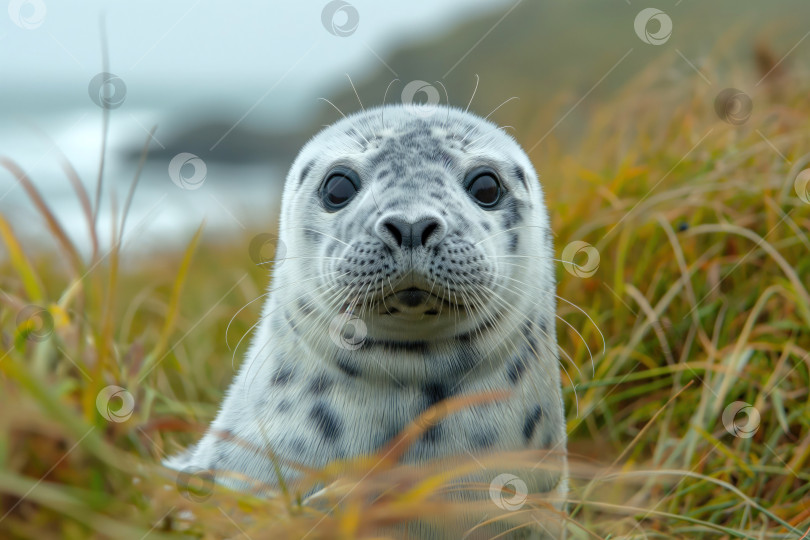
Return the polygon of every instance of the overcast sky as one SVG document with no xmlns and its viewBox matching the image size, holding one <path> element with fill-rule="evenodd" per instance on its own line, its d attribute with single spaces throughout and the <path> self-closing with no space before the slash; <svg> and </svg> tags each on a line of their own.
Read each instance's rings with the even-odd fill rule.
<svg viewBox="0 0 810 540">
<path fill-rule="evenodd" d="M 128 106 L 181 106 L 214 99 L 237 109 L 254 103 L 266 93 L 273 96 L 262 106 L 279 107 L 282 113 L 301 106 L 302 100 L 310 100 L 327 84 L 337 84 L 347 70 L 356 76 L 377 66 L 390 50 L 402 43 L 426 37 L 469 17 L 510 6 L 510 0 L 487 0 L 472 2 L 461 0 L 411 0 L 407 2 L 384 2 L 376 0 L 353 0 L 329 18 L 349 36 L 335 36 L 322 23 L 324 8 L 340 6 L 323 0 L 271 2 L 250 4 L 205 0 L 143 0 L 126 2 L 30 0 L 11 0 L 7 13 L 0 14 L 0 112 L 46 111 L 87 103 L 89 81 L 101 70 L 100 15 L 105 14 L 111 63 L 110 71 L 126 82 Z"/>
<path fill-rule="evenodd" d="M 58 165 L 56 147 L 66 155 L 93 192 L 101 144 L 101 109 L 92 102 L 88 87 L 101 70 L 100 15 L 105 14 L 111 72 L 126 85 L 125 102 L 111 115 L 105 189 L 99 223 L 110 223 L 112 189 L 121 197 L 134 173 L 131 166 L 116 160 L 116 148 L 142 146 L 148 126 L 160 125 L 152 148 L 175 127 L 191 123 L 193 115 L 222 112 L 228 123 L 244 116 L 243 124 L 307 125 L 303 114 L 315 110 L 316 97 L 341 84 L 348 88 L 347 71 L 356 79 L 378 68 L 391 50 L 409 42 L 429 38 L 484 12 L 505 9 L 519 0 L 411 0 L 403 3 L 374 0 L 314 0 L 242 4 L 210 0 L 143 0 L 122 2 L 34 0 L 2 0 L 8 9 L 0 12 L 0 155 L 10 155 L 26 170 L 81 249 L 89 249 L 83 213 Z M 146 227 L 129 236 L 144 245 L 171 240 L 185 241 L 205 217 L 210 229 L 242 229 L 251 217 L 272 223 L 284 170 L 233 171 L 210 162 L 205 188 L 186 192 L 172 185 L 165 169 L 145 172 L 130 212 L 133 232 L 139 223 Z M 47 238 L 39 217 L 14 178 L 0 168 L 0 211 L 9 216 L 19 234 Z M 245 190 L 223 187 L 223 179 L 248 180 L 251 176 L 268 180 Z M 109 227 L 101 227 L 102 237 L 109 236 Z"/>
</svg>

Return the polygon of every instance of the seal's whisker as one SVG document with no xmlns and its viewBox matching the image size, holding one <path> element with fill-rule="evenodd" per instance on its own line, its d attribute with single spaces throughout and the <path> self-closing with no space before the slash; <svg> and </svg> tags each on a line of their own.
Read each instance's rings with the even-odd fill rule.
<svg viewBox="0 0 810 540">
<path fill-rule="evenodd" d="M 326 98 L 320 97 L 316 99 L 318 99 L 326 102 L 332 106 L 345 119 L 347 118 L 345 114 L 333 103 Z M 367 145 L 371 144 L 369 142 L 358 129 L 356 132 L 363 138 Z M 359 145 L 360 145 L 359 140 L 351 139 Z"/>
<path fill-rule="evenodd" d="M 539 324 L 535 321 L 526 313 L 522 311 L 517 311 L 526 317 L 526 321 L 536 327 L 540 332 L 545 341 L 550 341 L 556 343 L 556 336 L 550 334 Z M 504 291 L 514 293 L 518 295 L 527 295 L 528 291 L 518 287 L 501 284 L 500 286 Z M 572 364 L 579 373 L 579 368 L 567 352 L 558 346 L 559 350 Z M 500 301 L 504 306 L 509 307 L 510 305 L 504 298 L 495 291 L 491 289 L 492 294 L 496 295 Z M 507 276 L 498 276 L 516 281 L 519 281 Z M 552 349 L 548 349 L 552 354 L 556 354 Z M 555 314 L 555 318 L 559 318 L 559 316 Z M 509 308 L 516 310 L 519 308 Z M 535 289 L 536 287 L 531 287 Z"/>
<path fill-rule="evenodd" d="M 545 339 L 538 340 L 547 350 L 554 357 L 559 358 L 557 352 L 551 349 L 548 341 L 556 342 L 551 336 L 540 327 L 526 314 L 521 311 L 518 312 L 525 317 L 525 321 L 536 326 L 542 333 Z M 574 393 L 577 415 L 579 414 L 577 387 L 574 378 L 571 377 L 562 362 L 557 363 L 572 383 Z M 525 341 L 534 354 L 536 359 L 540 359 L 540 355 L 525 335 L 520 333 L 521 338 Z M 580 374 L 579 369 L 577 365 L 564 349 L 558 346 L 557 348 L 571 363 Z M 505 303 L 505 300 L 497 293 L 491 290 L 492 295 L 498 298 L 500 302 Z M 506 304 L 506 308 L 516 309 L 512 305 Z"/>
<path fill-rule="evenodd" d="M 595 376 L 595 371 L 594 356 L 587 342 L 577 329 L 561 316 L 555 313 L 555 317 L 572 329 L 577 335 L 585 347 L 589 355 L 590 361 L 592 365 L 592 372 Z M 550 290 L 545 288 L 541 289 L 539 285 L 529 284 L 508 276 L 500 276 L 518 283 L 533 290 L 539 290 L 545 293 L 551 293 L 554 297 L 570 303 L 557 295 Z M 597 331 L 602 335 L 598 326 L 586 312 L 577 306 L 572 304 L 576 308 L 584 314 L 589 320 Z M 512 291 L 524 295 L 527 291 L 521 288 L 517 287 Z M 606 349 L 603 340 L 603 354 Z M 569 357 L 573 365 L 577 365 Z M 578 366 L 577 371 L 579 372 Z M 580 371 L 580 376 L 582 375 Z"/>
<path fill-rule="evenodd" d="M 599 326 L 587 312 L 583 308 L 563 297 L 558 295 L 552 291 L 548 291 L 554 295 L 554 297 L 576 309 L 586 317 L 594 327 L 599 334 L 602 344 L 602 354 L 605 354 L 606 350 L 606 342 L 604 335 Z M 501 263 L 503 264 L 507 264 L 529 270 L 527 267 L 513 263 Z M 591 355 L 593 373 L 595 376 L 595 368 L 593 365 L 593 355 Z"/>
<path fill-rule="evenodd" d="M 316 98 L 325 102 L 329 104 L 330 104 L 345 120 L 346 116 L 341 109 L 336 106 L 335 104 L 326 98 L 320 97 Z M 328 125 L 324 125 L 322 126 L 326 128 L 331 127 Z"/>
<path fill-rule="evenodd" d="M 298 256 L 294 257 L 283 257 L 278 261 L 274 260 L 270 260 L 260 263 L 256 263 L 257 266 L 261 266 L 274 263 L 278 263 L 286 261 L 301 259 L 306 259 L 329 260 L 342 260 L 342 257 L 318 256 Z"/>
<path fill-rule="evenodd" d="M 530 228 L 537 228 L 543 230 L 548 230 L 548 226 L 534 225 L 522 225 L 507 229 L 491 234 L 475 243 L 472 245 L 476 246 L 485 241 L 492 238 L 505 233 L 517 230 L 525 229 Z"/>
<path fill-rule="evenodd" d="M 228 323 L 226 327 L 225 335 L 226 339 L 226 345 L 228 350 L 232 350 L 229 344 L 229 330 L 232 323 L 237 316 L 245 309 L 254 302 L 271 294 L 271 290 L 260 295 L 247 303 L 240 308 L 231 318 Z"/>
<path fill-rule="evenodd" d="M 486 120 L 499 109 L 511 101 L 520 98 L 516 96 L 512 96 L 503 102 L 494 109 L 487 115 L 483 118 Z"/>
<path fill-rule="evenodd" d="M 467 106 L 464 112 L 468 112 L 475 95 L 479 84 L 479 80 L 480 80 L 479 76 L 476 72 L 475 76 L 476 80 L 474 88 L 471 96 Z"/>
<path fill-rule="evenodd" d="M 349 244 L 339 239 L 324 232 L 319 230 L 306 227 L 292 227 L 289 229 L 300 229 L 320 234 L 326 237 L 336 241 L 348 247 L 352 247 Z"/>
<path fill-rule="evenodd" d="M 589 268 L 581 266 L 581 265 L 571 260 L 567 260 L 553 257 L 547 257 L 531 255 L 504 255 L 500 256 L 489 256 L 493 259 L 514 258 L 524 258 L 536 260 L 550 260 L 570 265 L 579 269 L 587 271 Z M 502 263 L 505 264 L 515 264 L 513 263 Z"/>
<path fill-rule="evenodd" d="M 262 315 L 255 324 L 250 327 L 240 339 L 234 350 L 234 354 L 232 357 L 232 366 L 235 370 L 234 364 L 236 351 L 238 351 L 239 346 L 246 336 L 254 329 L 278 310 L 284 308 L 297 301 L 308 294 L 311 294 L 317 292 L 321 289 L 328 290 L 332 285 L 327 282 L 325 282 L 311 290 L 304 293 L 286 302 L 275 307 Z M 309 278 L 301 281 L 308 281 L 314 278 Z M 330 276 L 324 276 L 328 278 Z"/>
<path fill-rule="evenodd" d="M 451 110 L 449 100 L 449 95 L 447 90 L 444 84 L 440 81 L 434 81 L 442 87 L 445 93 L 445 100 L 446 105 L 445 108 L 447 112 L 445 120 L 443 124 L 443 128 L 446 129 L 448 124 Z"/>
<path fill-rule="evenodd" d="M 328 283 L 323 283 L 311 291 L 306 292 L 287 302 L 277 306 L 273 309 L 264 314 L 258 319 L 256 323 L 251 326 L 240 339 L 235 348 L 232 357 L 232 368 L 235 369 L 235 356 L 241 343 L 250 332 L 260 325 L 278 310 L 284 308 L 297 301 L 308 294 L 316 292 L 320 289 L 329 290 L 332 285 Z M 264 346 L 257 352 L 257 354 L 253 355 L 253 359 L 260 357 L 264 349 Z M 249 365 L 247 372 L 249 373 L 250 369 Z"/>
<path fill-rule="evenodd" d="M 386 130 L 385 121 L 385 109 L 387 94 L 389 90 L 393 83 L 400 80 L 396 78 L 390 82 L 386 88 L 383 99 L 383 104 L 381 114 L 381 124 L 383 129 Z"/>
<path fill-rule="evenodd" d="M 314 316 L 313 327 L 316 331 L 322 322 L 327 322 L 332 318 L 333 306 L 319 314 L 314 309 L 303 315 L 292 325 L 287 324 L 286 332 L 276 337 L 282 338 L 286 338 L 298 328 L 298 326 L 310 320 Z M 330 305 L 330 300 L 340 296 L 343 292 L 333 283 L 326 283 L 321 286 L 326 288 L 321 294 L 326 300 L 327 305 Z M 317 292 L 317 287 L 314 291 L 309 291 L 287 303 L 277 307 L 274 311 L 280 308 L 285 307 L 309 293 Z M 270 344 L 269 339 L 259 350 L 257 354 L 253 355 L 254 360 L 262 358 L 262 354 L 266 346 Z M 249 373 L 252 368 L 252 364 L 248 366 L 245 379 L 250 381 Z M 313 294 L 313 298 L 306 306 L 313 304 L 315 300 Z"/>
<path fill-rule="evenodd" d="M 480 136 L 467 144 L 468 148 L 474 145 L 479 141 L 485 137 L 491 135 L 491 132 L 485 132 Z M 505 132 L 506 134 L 506 130 L 510 128 L 516 131 L 515 127 L 510 125 L 506 125 L 504 126 L 500 126 L 494 129 L 497 131 L 499 130 Z"/>
<path fill-rule="evenodd" d="M 349 74 L 347 72 L 346 75 L 358 101 L 362 110 L 365 112 L 365 108 L 364 107 L 357 91 Z"/>
<path fill-rule="evenodd" d="M 529 314 L 519 310 L 511 304 L 496 291 L 488 287 L 488 291 L 506 308 L 517 311 L 520 314 L 524 316 L 526 322 L 536 326 L 541 333 L 545 344 L 545 341 L 552 341 L 556 343 L 555 336 L 551 335 L 529 316 Z M 506 291 L 525 296 L 528 291 L 515 287 L 501 284 L 500 286 Z M 574 367 L 578 369 L 578 368 L 566 351 L 560 348 L 559 350 L 569 359 Z M 549 348 L 549 353 L 556 354 L 553 350 Z M 514 279 L 507 276 L 498 276 L 503 278 Z"/>
</svg>

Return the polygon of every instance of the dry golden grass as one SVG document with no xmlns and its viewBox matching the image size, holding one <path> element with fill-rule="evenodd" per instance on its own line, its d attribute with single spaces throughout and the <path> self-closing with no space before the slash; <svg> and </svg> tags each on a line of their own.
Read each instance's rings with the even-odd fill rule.
<svg viewBox="0 0 810 540">
<path fill-rule="evenodd" d="M 751 117 L 739 126 L 720 121 L 713 108 L 718 84 L 662 82 L 660 71 L 651 71 L 597 111 L 581 105 L 589 119 L 578 144 L 563 144 L 552 133 L 531 153 L 544 182 L 559 254 L 573 241 L 586 241 L 597 249 L 601 263 L 592 278 L 581 278 L 559 266 L 559 338 L 562 349 L 572 477 L 569 531 L 570 538 L 801 538 L 810 528 L 810 204 L 795 192 L 797 174 L 810 166 L 810 112 L 807 80 L 757 87 Z M 310 481 L 332 484 L 315 503 L 305 504 L 289 490 L 269 501 L 211 486 L 198 477 L 191 486 L 158 465 L 161 458 L 197 438 L 211 419 L 232 374 L 232 352 L 223 339 L 232 316 L 267 287 L 267 268 L 254 266 L 246 249 L 251 235 L 225 243 L 195 235 L 185 253 L 157 253 L 144 263 L 114 251 L 82 260 L 44 204 L 38 204 L 59 251 L 32 257 L 16 239 L 17 225 L 0 218 L 3 255 L 0 307 L 0 538 L 239 538 L 372 538 L 376 527 L 421 515 L 451 520 L 461 511 L 525 522 L 545 501 L 532 495 L 518 512 L 501 511 L 493 504 L 455 506 L 436 498 L 451 482 L 483 464 L 494 470 L 538 461 L 538 454 L 476 456 L 414 468 L 396 464 L 396 443 L 379 454 L 313 471 Z M 111 384 L 124 388 L 133 398 L 134 411 L 126 421 L 108 421 L 96 403 L 101 390 Z M 753 437 L 733 436 L 723 423 L 723 411 L 736 400 L 752 405 L 761 416 Z M 514 115 L 522 120 L 520 141 L 529 149 L 549 131 L 551 115 L 518 106 Z M 255 301 L 234 318 L 227 336 L 232 347 L 255 321 L 261 304 Z M 34 183 L 7 158 L 1 164 L 18 176 L 36 203 Z"/>
</svg>

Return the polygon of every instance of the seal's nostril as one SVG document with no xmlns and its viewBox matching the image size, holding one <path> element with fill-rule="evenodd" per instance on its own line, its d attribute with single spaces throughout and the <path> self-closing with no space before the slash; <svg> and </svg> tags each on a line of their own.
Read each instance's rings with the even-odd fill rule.
<svg viewBox="0 0 810 540">
<path fill-rule="evenodd" d="M 394 238 L 396 242 L 397 246 L 401 247 L 403 238 L 402 233 L 398 227 L 394 223 L 390 222 L 386 222 L 384 225 Z"/>
<path fill-rule="evenodd" d="M 424 246 L 427 244 L 429 237 L 435 232 L 438 227 L 438 223 L 432 221 L 426 225 L 421 234 L 421 245 Z"/>
<path fill-rule="evenodd" d="M 434 218 L 427 218 L 416 222 L 411 225 L 411 234 L 410 247 L 428 247 L 428 243 L 432 240 L 435 243 L 441 240 L 440 225 L 439 221 Z"/>
</svg>

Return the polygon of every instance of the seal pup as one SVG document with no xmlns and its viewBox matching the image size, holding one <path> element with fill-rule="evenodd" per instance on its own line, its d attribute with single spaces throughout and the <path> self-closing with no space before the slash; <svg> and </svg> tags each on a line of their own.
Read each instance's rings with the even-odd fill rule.
<svg viewBox="0 0 810 540">
<path fill-rule="evenodd" d="M 524 478 L 531 490 L 550 491 L 564 498 L 567 488 L 564 461 L 566 435 L 555 327 L 555 276 L 551 228 L 541 186 L 529 158 L 513 138 L 492 123 L 460 109 L 391 105 L 355 113 L 322 130 L 303 147 L 288 173 L 283 194 L 278 236 L 287 256 L 276 262 L 267 299 L 245 358 L 212 425 L 199 443 L 165 463 L 176 470 L 201 469 L 212 471 L 217 481 L 239 490 L 278 485 L 280 476 L 293 483 L 298 473 L 290 462 L 318 468 L 332 460 L 377 452 L 426 409 L 449 397 L 491 391 L 508 391 L 510 397 L 456 412 L 428 429 L 402 456 L 409 463 L 468 453 L 543 448 L 563 454 L 561 471 Z M 427 525 L 413 526 L 419 538 L 444 538 Z"/>
</svg>

